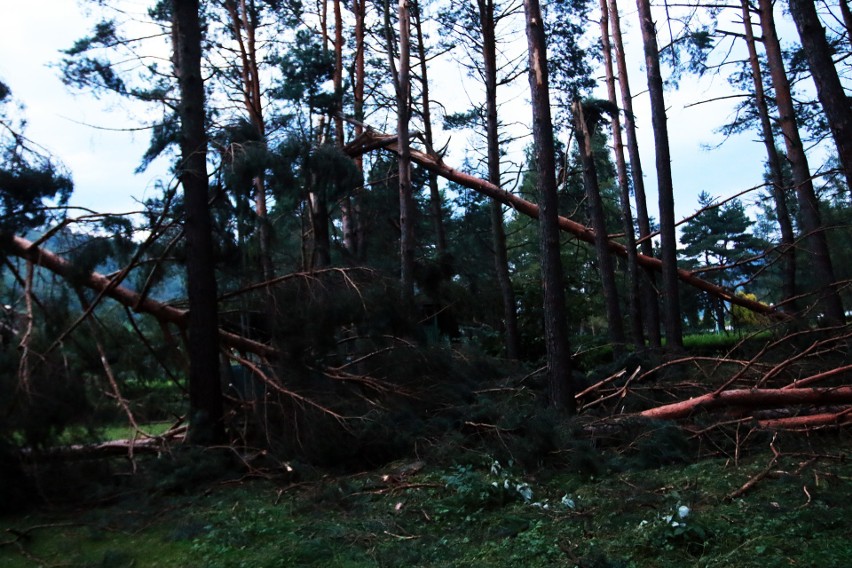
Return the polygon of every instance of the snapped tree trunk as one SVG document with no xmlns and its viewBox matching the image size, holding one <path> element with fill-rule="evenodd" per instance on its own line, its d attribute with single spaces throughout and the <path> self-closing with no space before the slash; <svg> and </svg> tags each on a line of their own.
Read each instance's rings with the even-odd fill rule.
<svg viewBox="0 0 852 568">
<path fill-rule="evenodd" d="M 644 178 L 636 133 L 635 118 L 633 110 L 631 89 L 629 85 L 627 68 L 617 3 L 616 0 L 608 0 L 609 16 L 618 75 L 618 81 L 624 113 L 624 121 L 631 175 L 637 211 L 637 218 L 640 240 L 640 251 L 647 257 L 653 257 L 653 246 L 650 238 L 651 229 L 644 184 Z M 643 278 L 639 284 L 643 302 L 642 309 L 643 319 L 650 346 L 656 349 L 661 348 L 659 301 L 656 280 L 656 272 L 646 267 L 643 271 Z"/>
<path fill-rule="evenodd" d="M 635 348 L 639 350 L 645 349 L 645 344 L 639 300 L 639 273 L 636 258 L 637 250 L 631 208 L 629 183 L 622 139 L 621 124 L 619 113 L 613 113 L 611 125 L 617 177 L 620 193 L 622 227 L 625 237 L 627 256 L 627 301 L 632 339 Z M 600 25 L 608 99 L 614 108 L 618 107 L 610 37 L 608 10 L 606 0 L 600 0 L 601 18 Z"/>
<path fill-rule="evenodd" d="M 789 0 L 790 13 L 795 21 L 811 74 L 816 85 L 818 97 L 823 109 L 836 145 L 841 165 L 845 173 L 847 187 L 852 192 L 852 107 L 839 78 L 832 56 L 832 50 L 826 38 L 825 31 L 817 15 L 814 0 Z"/>
<path fill-rule="evenodd" d="M 557 187 L 555 173 L 555 151 L 550 107 L 545 35 L 539 0 L 524 0 L 529 56 L 529 77 L 533 116 L 533 136 L 540 212 L 539 225 L 542 283 L 544 290 L 544 325 L 550 405 L 571 413 L 576 413 L 575 387 L 573 383 L 567 331 L 564 289 L 560 249 Z"/>
<path fill-rule="evenodd" d="M 571 105 L 574 119 L 575 135 L 577 139 L 583 168 L 583 177 L 595 238 L 595 248 L 607 316 L 607 324 L 610 341 L 613 345 L 613 352 L 616 357 L 623 355 L 625 339 L 613 264 L 608 248 L 608 232 L 606 228 L 604 209 L 600 191 L 592 144 L 592 130 L 585 116 L 582 103 L 578 100 Z"/>
<path fill-rule="evenodd" d="M 796 268 L 795 237 L 792 222 L 787 204 L 786 188 L 780 158 L 777 151 L 766 99 L 751 18 L 751 8 L 748 0 L 741 0 L 746 42 L 747 44 L 755 91 L 755 105 L 760 118 L 762 138 L 766 149 L 772 185 L 772 189 L 781 237 L 780 253 L 782 264 L 782 305 L 785 312 L 792 314 L 796 311 L 795 301 L 796 291 Z"/>
<path fill-rule="evenodd" d="M 783 134 L 789 162 L 791 167 L 799 206 L 800 222 L 819 298 L 820 306 L 827 324 L 842 324 L 845 320 L 842 303 L 836 287 L 836 280 L 819 211 L 818 200 L 815 193 L 808 163 L 798 129 L 789 81 L 785 70 L 780 43 L 776 31 L 771 0 L 759 0 L 760 18 L 764 46 L 774 88 L 779 116 L 777 122 Z"/>
<path fill-rule="evenodd" d="M 665 310 L 665 328 L 668 349 L 677 349 L 683 347 L 681 315 L 677 271 L 677 246 L 670 148 L 666 120 L 664 93 L 656 35 L 655 24 L 652 18 L 650 0 L 637 0 L 637 4 L 644 48 L 646 73 L 651 104 L 652 126 L 655 142 L 657 180 L 658 184 L 662 273 L 662 292 Z"/>
<path fill-rule="evenodd" d="M 488 167 L 488 180 L 496 186 L 501 186 L 501 176 L 497 103 L 497 74 L 494 6 L 493 0 L 477 0 L 482 38 L 483 70 L 486 94 L 486 136 Z M 502 203 L 492 198 L 490 205 L 492 240 L 494 249 L 495 269 L 503 305 L 506 356 L 511 359 L 518 359 L 520 344 L 514 291 L 510 277 Z"/>
<path fill-rule="evenodd" d="M 189 309 L 188 331 L 190 418 L 187 439 L 190 443 L 207 445 L 219 443 L 224 439 L 223 410 L 219 370 L 219 347 L 217 301 L 217 287 L 215 278 L 211 222 L 208 201 L 208 182 L 206 165 L 207 143 L 205 128 L 205 100 L 201 66 L 201 32 L 198 0 L 172 0 L 173 61 L 180 89 L 179 103 L 181 160 L 177 172 L 184 190 L 185 206 L 185 232 L 187 244 L 187 277 Z"/>
</svg>

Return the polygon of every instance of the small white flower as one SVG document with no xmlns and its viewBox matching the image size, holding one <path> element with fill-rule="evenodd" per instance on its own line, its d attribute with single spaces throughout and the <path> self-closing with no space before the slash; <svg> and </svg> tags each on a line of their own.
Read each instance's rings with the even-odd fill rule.
<svg viewBox="0 0 852 568">
<path fill-rule="evenodd" d="M 490 469 L 490 473 L 492 476 L 496 476 L 500 473 L 501 469 L 501 467 L 499 461 L 495 460 L 492 464 Z"/>
<path fill-rule="evenodd" d="M 689 515 L 690 511 L 689 507 L 684 505 L 681 505 L 678 509 L 677 511 L 679 518 L 684 519 Z"/>
<path fill-rule="evenodd" d="M 532 499 L 533 493 L 531 488 L 528 484 L 525 483 L 521 484 L 517 484 L 515 490 L 522 496 L 525 501 L 529 501 Z"/>
<path fill-rule="evenodd" d="M 561 502 L 561 504 L 566 507 L 571 509 L 575 509 L 576 505 L 575 501 L 568 496 L 568 494 L 566 494 L 562 497 Z"/>
</svg>

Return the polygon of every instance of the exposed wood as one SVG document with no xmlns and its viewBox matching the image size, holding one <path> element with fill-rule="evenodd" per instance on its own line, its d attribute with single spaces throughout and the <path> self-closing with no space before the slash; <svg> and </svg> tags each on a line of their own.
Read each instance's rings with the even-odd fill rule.
<svg viewBox="0 0 852 568">
<path fill-rule="evenodd" d="M 797 430 L 809 428 L 823 427 L 842 426 L 852 424 L 852 408 L 848 408 L 843 411 L 791 417 L 777 418 L 773 419 L 759 420 L 758 424 L 761 428 L 770 429 L 793 429 Z"/>
<path fill-rule="evenodd" d="M 445 164 L 440 156 L 427 154 L 412 148 L 410 152 L 412 161 L 425 168 L 436 172 L 443 177 L 498 201 L 514 209 L 520 213 L 536 219 L 539 217 L 539 206 L 507 191 L 490 182 L 455 169 Z M 677 273 L 681 281 L 723 300 L 755 312 L 780 318 L 787 317 L 771 306 L 736 295 L 732 291 L 697 277 L 687 270 L 679 269 Z M 397 136 L 382 134 L 367 128 L 362 136 L 352 141 L 344 150 L 352 157 L 380 148 L 398 153 Z M 560 216 L 558 220 L 560 229 L 573 235 L 584 242 L 594 244 L 595 234 L 593 230 L 573 220 Z M 662 271 L 662 264 L 659 259 L 638 254 L 637 261 L 639 265 L 657 271 Z M 626 248 L 621 244 L 609 239 L 607 246 L 611 253 L 626 257 Z"/>
<path fill-rule="evenodd" d="M 739 389 L 707 394 L 689 399 L 643 411 L 639 415 L 648 418 L 670 420 L 684 418 L 699 410 L 707 410 L 728 407 L 767 408 L 800 404 L 805 405 L 852 403 L 852 385 L 832 388 L 754 389 Z"/>
</svg>

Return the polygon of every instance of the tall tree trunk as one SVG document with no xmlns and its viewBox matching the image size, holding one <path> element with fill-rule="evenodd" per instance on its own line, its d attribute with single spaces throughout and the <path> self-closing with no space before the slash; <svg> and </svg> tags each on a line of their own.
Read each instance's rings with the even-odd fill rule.
<svg viewBox="0 0 852 568">
<path fill-rule="evenodd" d="M 629 183 L 623 147 L 620 117 L 616 112 L 612 117 L 613 148 L 615 156 L 617 177 L 620 193 L 622 228 L 625 234 L 627 254 L 627 295 L 631 334 L 634 346 L 638 350 L 643 350 L 645 346 L 639 300 L 639 274 L 636 256 L 636 243 L 631 210 Z M 611 48 L 608 11 L 606 0 L 600 0 L 601 18 L 600 25 L 605 68 L 608 99 L 616 107 L 618 106 Z"/>
<path fill-rule="evenodd" d="M 352 7 L 355 17 L 355 63 L 353 93 L 353 102 L 356 121 L 354 128 L 355 139 L 363 133 L 365 78 L 365 40 L 366 0 L 352 0 Z M 364 223 L 361 207 L 361 203 L 364 190 L 362 186 L 356 189 L 354 197 L 355 253 L 357 258 L 362 262 L 366 260 L 366 227 Z M 356 166 L 360 174 L 360 179 L 364 179 L 363 157 L 359 155 L 355 159 Z"/>
<path fill-rule="evenodd" d="M 317 189 L 312 179 L 309 183 L 308 200 L 309 216 L 312 238 L 312 243 L 309 270 L 319 269 L 329 266 L 331 262 L 330 251 L 330 236 L 327 198 L 323 189 Z"/>
<path fill-rule="evenodd" d="M 501 177 L 498 118 L 497 109 L 497 72 L 494 4 L 493 0 L 477 0 L 482 38 L 483 62 L 486 96 L 486 130 L 488 169 L 488 180 L 495 185 L 501 186 Z M 502 203 L 492 199 L 490 205 L 492 237 L 495 261 L 495 269 L 503 305 L 506 355 L 509 359 L 518 359 L 520 347 L 515 295 L 510 277 Z"/>
<path fill-rule="evenodd" d="M 849 7 L 848 0 L 839 0 L 840 8 L 847 36 L 847 41 L 852 43 L 852 11 Z M 852 191 L 852 188 L 849 189 Z"/>
<path fill-rule="evenodd" d="M 529 79 L 531 92 L 533 132 L 540 211 L 539 224 L 541 264 L 544 293 L 544 322 L 550 405 L 573 414 L 576 410 L 575 392 L 569 351 L 558 219 L 558 200 L 555 170 L 555 150 L 550 107 L 545 34 L 539 0 L 524 0 L 529 56 Z"/>
<path fill-rule="evenodd" d="M 624 111 L 624 122 L 632 181 L 637 211 L 637 221 L 641 240 L 640 247 L 642 254 L 649 257 L 653 256 L 653 247 L 650 236 L 651 228 L 636 130 L 631 91 L 629 84 L 627 68 L 617 3 L 616 0 L 608 0 L 609 12 L 622 103 Z M 656 282 L 656 273 L 646 267 L 643 271 L 644 278 L 639 282 L 643 300 L 643 319 L 650 346 L 656 349 L 661 347 L 659 303 Z"/>
<path fill-rule="evenodd" d="M 334 89 L 336 94 L 342 93 L 343 85 L 343 25 L 341 5 L 341 0 L 334 0 L 334 19 L 335 31 L 334 52 L 335 58 L 333 78 Z M 343 247 L 352 255 L 356 255 L 356 231 L 357 223 L 355 219 L 356 213 L 352 196 L 348 194 L 341 199 L 341 222 L 343 234 Z M 342 149 L 345 142 L 342 109 L 338 109 L 333 118 L 335 130 L 335 144 Z"/>
<path fill-rule="evenodd" d="M 311 244 L 310 251 L 310 261 L 306 268 L 311 270 L 324 268 L 331 264 L 331 244 L 327 195 L 323 187 L 318 188 L 313 174 L 309 174 L 306 182 L 308 213 L 310 225 Z M 319 116 L 317 128 L 309 133 L 309 141 L 319 147 L 328 142 L 328 133 L 326 121 L 328 117 L 324 114 Z M 320 11 L 320 31 L 324 53 L 328 53 L 329 47 L 328 20 L 328 1 L 322 0 Z M 306 158 L 310 148 L 306 148 Z M 314 113 L 310 110 L 309 116 Z"/>
<path fill-rule="evenodd" d="M 781 235 L 780 253 L 782 264 L 782 288 L 783 310 L 788 313 L 795 313 L 796 278 L 795 236 L 788 207 L 781 163 L 776 147 L 765 94 L 752 23 L 749 0 L 741 0 L 746 40 L 755 91 L 755 103 L 760 120 L 763 141 L 766 149 L 779 227 Z"/>
<path fill-rule="evenodd" d="M 407 305 L 413 304 L 414 290 L 414 243 L 413 220 L 414 207 L 412 192 L 409 124 L 410 112 L 410 18 L 409 0 L 399 0 L 399 63 L 398 78 L 396 83 L 397 89 L 398 136 L 400 148 L 399 157 L 400 243 L 400 253 L 401 265 L 400 276 L 403 302 Z"/>
<path fill-rule="evenodd" d="M 190 416 L 188 442 L 205 445 L 220 443 L 224 438 L 223 409 L 219 370 L 217 291 L 214 269 L 212 231 L 208 201 L 208 182 L 206 165 L 207 141 L 205 130 L 205 100 L 201 64 L 201 32 L 198 0 L 172 0 L 173 61 L 180 89 L 179 103 L 181 160 L 178 175 L 184 189 L 185 205 L 185 231 L 187 246 L 187 272 L 189 311 L 188 331 Z"/>
<path fill-rule="evenodd" d="M 425 43 L 421 21 L 420 3 L 415 1 L 413 5 L 413 20 L 418 39 L 417 47 L 422 85 L 421 92 L 422 115 L 424 126 L 424 141 L 428 153 L 434 153 L 429 88 Z M 433 172 L 428 172 L 428 180 L 430 192 L 430 202 L 438 256 L 443 258 L 447 252 L 447 248 L 443 217 L 443 201 L 438 186 L 438 176 Z"/>
<path fill-rule="evenodd" d="M 657 179 L 659 199 L 659 206 L 662 271 L 662 288 L 665 311 L 665 328 L 668 349 L 678 349 L 683 347 L 681 314 L 677 272 L 677 240 L 676 236 L 671 158 L 666 120 L 664 93 L 656 35 L 655 24 L 652 18 L 650 0 L 637 0 L 644 50 L 646 71 L 651 104 L 652 126 L 655 142 Z"/>
<path fill-rule="evenodd" d="M 775 92 L 779 116 L 778 123 L 783 134 L 795 185 L 800 214 L 800 221 L 811 262 L 815 282 L 820 295 L 819 299 L 827 324 L 839 324 L 845 321 L 843 307 L 837 290 L 832 263 L 829 255 L 826 238 L 820 216 L 818 202 L 811 179 L 810 170 L 798 130 L 789 82 L 785 71 L 781 49 L 774 22 L 772 0 L 759 0 L 760 20 L 767 60 Z"/>
<path fill-rule="evenodd" d="M 600 191 L 592 144 L 592 131 L 586 119 L 582 103 L 578 100 L 571 105 L 574 118 L 575 135 L 577 139 L 583 168 L 583 177 L 595 238 L 595 248 L 607 316 L 607 324 L 610 341 L 613 345 L 613 352 L 616 357 L 623 356 L 625 339 L 613 264 L 608 248 L 608 232 L 606 226 L 604 209 Z"/>
<path fill-rule="evenodd" d="M 255 33 L 258 26 L 256 8 L 253 0 L 247 4 L 246 0 L 226 0 L 225 5 L 231 19 L 231 30 L 237 42 L 240 54 L 240 74 L 243 103 L 250 120 L 256 131 L 258 138 L 265 147 L 266 143 L 261 90 L 260 85 Z M 261 171 L 252 180 L 257 221 L 261 270 L 265 281 L 274 277 L 274 270 L 271 255 L 271 229 L 269 223 L 266 201 L 265 174 Z"/>
<path fill-rule="evenodd" d="M 841 165 L 844 170 L 848 188 L 852 192 L 852 107 L 839 78 L 832 56 L 832 50 L 826 38 L 825 31 L 817 15 L 814 0 L 789 0 L 790 12 L 796 24 L 801 41 L 816 88 L 818 96 L 826 117 L 836 145 Z"/>
</svg>

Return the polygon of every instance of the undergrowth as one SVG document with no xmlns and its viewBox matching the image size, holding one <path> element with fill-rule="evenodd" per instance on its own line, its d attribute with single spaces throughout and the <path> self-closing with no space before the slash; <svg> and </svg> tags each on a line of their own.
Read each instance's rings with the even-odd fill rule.
<svg viewBox="0 0 852 568">
<path fill-rule="evenodd" d="M 318 476 L 300 481 L 280 477 L 266 480 L 195 480 L 195 491 L 124 492 L 105 504 L 70 510 L 58 507 L 0 519 L 3 534 L 0 565 L 11 568 L 41 565 L 117 567 L 176 566 L 240 567 L 305 566 L 357 567 L 464 566 L 526 567 L 575 566 L 586 568 L 689 566 L 713 567 L 852 566 L 852 542 L 848 538 L 847 520 L 852 511 L 852 465 L 847 458 L 848 438 L 831 435 L 785 446 L 778 441 L 772 471 L 739 497 L 729 496 L 764 470 L 775 455 L 766 448 L 737 461 L 720 458 L 597 475 L 581 474 L 567 467 L 548 467 L 532 470 L 491 458 L 445 466 L 403 461 L 372 471 L 347 476 Z"/>
</svg>

